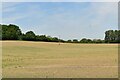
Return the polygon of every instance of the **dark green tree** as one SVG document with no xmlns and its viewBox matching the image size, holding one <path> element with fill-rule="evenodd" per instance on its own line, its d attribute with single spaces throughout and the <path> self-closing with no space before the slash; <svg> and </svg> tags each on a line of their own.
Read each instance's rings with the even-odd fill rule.
<svg viewBox="0 0 120 80">
<path fill-rule="evenodd" d="M 73 41 L 71 40 L 67 40 L 68 43 L 71 43 Z"/>
<path fill-rule="evenodd" d="M 94 42 L 90 39 L 88 39 L 84 38 L 80 40 L 80 43 L 92 43 Z"/>
<path fill-rule="evenodd" d="M 2 40 L 2 25 L 0 23 L 0 40 Z"/>
<path fill-rule="evenodd" d="M 57 37 L 53 37 L 52 40 L 54 42 L 59 42 L 60 41 Z"/>
<path fill-rule="evenodd" d="M 105 32 L 105 42 L 108 43 L 116 43 L 120 42 L 119 35 L 120 37 L 120 30 L 109 30 Z"/>
<path fill-rule="evenodd" d="M 73 43 L 78 43 L 79 41 L 77 39 L 73 39 Z"/>
<path fill-rule="evenodd" d="M 98 39 L 93 39 L 93 43 L 104 43 L 104 40 Z"/>
<path fill-rule="evenodd" d="M 35 33 L 32 31 L 28 31 L 28 33 L 27 31 L 25 35 L 24 33 L 22 39 L 25 40 L 31 41 L 35 41 L 36 39 Z"/>
<path fill-rule="evenodd" d="M 18 28 L 20 27 L 12 24 L 8 24 L 10 25 L 2 25 L 2 39 L 5 40 L 19 40 L 20 38 L 21 33 L 22 34 L 20 29 Z"/>
<path fill-rule="evenodd" d="M 80 43 L 87 43 L 87 40 L 88 39 L 84 38 L 80 40 Z"/>
</svg>

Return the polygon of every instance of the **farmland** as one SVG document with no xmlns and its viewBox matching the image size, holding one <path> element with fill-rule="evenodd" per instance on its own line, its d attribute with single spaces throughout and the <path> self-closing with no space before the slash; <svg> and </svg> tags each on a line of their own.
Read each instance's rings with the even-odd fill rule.
<svg viewBox="0 0 120 80">
<path fill-rule="evenodd" d="M 42 42 L 22 41 L 2 41 L 2 59 L 3 77 L 11 78 L 37 78 L 35 77 L 42 78 L 60 78 L 58 77 L 65 78 L 107 78 L 105 77 L 114 78 L 118 77 L 118 45 L 116 44 L 82 44 L 76 43 L 78 44 L 72 43 L 61 43 L 61 45 L 57 45 L 59 44 L 54 42 L 53 43 L 49 42 Z"/>
</svg>

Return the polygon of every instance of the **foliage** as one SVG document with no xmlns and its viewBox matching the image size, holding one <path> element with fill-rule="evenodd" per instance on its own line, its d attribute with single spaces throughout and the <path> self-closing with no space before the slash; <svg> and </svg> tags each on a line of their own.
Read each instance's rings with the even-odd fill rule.
<svg viewBox="0 0 120 80">
<path fill-rule="evenodd" d="M 65 42 L 71 43 L 72 41 L 73 40 L 68 40 Z"/>
<path fill-rule="evenodd" d="M 120 30 L 109 30 L 105 32 L 105 42 L 108 43 L 119 43 L 120 41 Z"/>
<path fill-rule="evenodd" d="M 93 39 L 93 41 L 91 42 L 96 43 L 104 43 L 104 40 L 98 39 Z"/>
<path fill-rule="evenodd" d="M 21 32 L 21 31 L 18 26 L 11 24 L 7 25 L 2 25 L 2 39 L 5 40 L 18 40 L 20 38 Z"/>
<path fill-rule="evenodd" d="M 84 39 L 80 40 L 80 43 L 92 43 L 92 40 L 90 39 L 82 38 Z"/>
<path fill-rule="evenodd" d="M 78 40 L 77 39 L 73 39 L 73 43 L 78 43 Z"/>
<path fill-rule="evenodd" d="M 33 31 L 29 31 L 27 32 L 25 33 L 27 34 L 23 34 L 22 40 L 34 41 L 36 36 L 35 35 Z"/>
<path fill-rule="evenodd" d="M 120 43 L 120 30 L 109 30 L 105 32 L 105 38 L 104 40 L 98 39 L 92 39 L 94 40 L 84 38 L 79 41 L 77 39 L 69 40 L 66 41 L 62 39 L 58 39 L 57 37 L 53 37 L 44 35 L 36 35 L 33 31 L 29 31 L 24 34 L 24 32 L 23 34 L 19 28 L 19 26 L 13 24 L 5 25 L 1 25 L 0 23 L 0 39 L 5 40 L 19 40 L 34 41 L 38 41 L 53 42 L 60 42 L 75 43 Z"/>
<path fill-rule="evenodd" d="M 0 40 L 2 40 L 2 25 L 0 23 Z"/>
</svg>

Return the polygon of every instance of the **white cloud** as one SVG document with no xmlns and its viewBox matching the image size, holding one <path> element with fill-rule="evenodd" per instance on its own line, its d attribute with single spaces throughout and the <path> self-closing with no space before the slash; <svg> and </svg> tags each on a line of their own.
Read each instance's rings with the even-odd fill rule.
<svg viewBox="0 0 120 80">
<path fill-rule="evenodd" d="M 98 36 L 98 37 L 102 38 L 104 34 L 104 30 L 108 29 L 109 27 L 105 25 L 108 24 L 112 26 L 116 24 L 114 24 L 109 22 L 109 20 L 115 20 L 112 22 L 118 21 L 116 20 L 117 16 L 117 3 L 91 3 L 90 6 L 83 9 L 79 11 L 75 12 L 71 13 L 73 12 L 65 11 L 67 10 L 63 8 L 65 7 L 59 8 L 56 9 L 60 9 L 62 11 L 61 13 L 51 14 L 50 15 L 45 12 L 36 5 L 28 6 L 27 10 L 24 14 L 22 11 L 22 13 L 11 16 L 4 18 L 4 22 L 9 22 L 7 23 L 15 22 L 21 20 L 25 18 L 26 20 L 31 19 L 29 20 L 29 24 L 27 23 L 25 24 L 28 24 L 23 26 L 31 26 L 33 26 L 28 29 L 34 30 L 38 34 L 42 33 L 44 34 L 48 34 L 52 36 L 61 35 L 61 37 L 68 39 L 73 38 L 89 37 L 94 38 Z M 7 7 L 9 8 L 6 8 L 6 11 L 12 11 L 15 10 L 10 8 L 12 7 Z M 77 14 L 81 13 L 85 15 L 82 15 L 76 16 L 76 12 Z M 52 11 L 56 11 L 55 7 Z M 29 28 L 27 27 L 26 28 L 26 30 Z M 11 4 L 10 6 L 12 6 Z M 50 9 L 49 11 L 51 11 Z M 107 28 L 104 28 L 105 27 Z"/>
<path fill-rule="evenodd" d="M 20 10 L 19 11 L 17 7 L 18 5 L 23 6 L 19 4 L 22 4 L 20 3 L 10 3 L 12 4 L 8 3 L 4 3 L 2 13 L 4 15 L 2 19 L 2 22 L 5 23 L 10 23 L 18 21 L 21 19 L 27 19 L 27 16 L 29 18 L 34 16 L 35 18 L 36 14 L 38 16 L 42 16 L 43 13 L 40 11 L 38 11 L 38 8 L 40 8 L 36 5 L 25 7 L 27 9 Z M 40 14 L 42 15 L 39 15 Z M 6 15 L 8 16 L 5 16 Z"/>
<path fill-rule="evenodd" d="M 100 35 L 102 35 L 98 37 L 103 38 L 104 32 L 107 29 L 112 29 L 114 26 L 114 29 L 117 29 L 118 25 L 117 27 L 117 16 L 118 18 L 117 12 L 118 14 L 117 9 L 118 11 L 117 7 L 117 3 L 92 3 L 90 7 L 89 7 L 84 10 L 83 11 L 84 15 L 82 17 L 81 15 L 76 18 L 75 15 L 76 14 L 72 15 L 70 14 L 72 13 L 66 12 L 57 14 L 49 16 L 47 22 L 46 20 L 46 24 L 42 25 L 44 26 L 44 31 L 48 31 L 48 30 L 52 31 L 50 33 L 46 32 L 46 34 L 52 34 L 50 35 L 59 34 L 63 35 L 64 33 L 64 36 L 68 38 L 73 37 L 87 36 L 91 38 Z M 112 23 L 115 22 L 114 24 Z M 73 16 L 75 17 L 72 17 Z M 51 27 L 48 27 L 49 26 Z M 110 27 L 111 26 L 113 27 Z"/>
<path fill-rule="evenodd" d="M 92 16 L 90 21 L 91 23 L 91 25 L 95 25 L 96 26 L 97 25 L 99 27 L 104 25 L 102 24 L 108 24 L 108 21 L 112 19 L 114 19 L 113 22 L 115 19 L 116 23 L 117 26 L 118 9 L 117 4 L 118 3 L 100 3 L 94 4 L 96 3 L 91 3 L 91 7 L 88 8 L 90 9 L 86 11 L 87 15 L 86 13 L 87 16 L 85 16 L 89 18 L 92 14 Z M 114 23 L 109 23 L 110 25 Z M 88 12 L 90 13 L 87 13 Z"/>
</svg>

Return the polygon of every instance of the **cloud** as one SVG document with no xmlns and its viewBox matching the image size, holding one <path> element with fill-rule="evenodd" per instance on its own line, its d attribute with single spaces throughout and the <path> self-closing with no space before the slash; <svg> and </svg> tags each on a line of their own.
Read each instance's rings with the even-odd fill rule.
<svg viewBox="0 0 120 80">
<path fill-rule="evenodd" d="M 24 29 L 24 31 L 30 29 L 28 30 L 33 30 L 38 34 L 48 34 L 52 36 L 62 35 L 61 36 L 61 38 L 68 39 L 77 38 L 79 39 L 84 37 L 95 38 L 103 38 L 104 32 L 107 29 L 117 28 L 114 26 L 117 26 L 117 2 L 115 3 L 107 3 L 109 2 L 104 3 L 100 3 L 94 2 L 95 3 L 90 3 L 86 5 L 86 3 L 62 3 L 58 5 L 58 3 L 36 3 L 27 3 L 21 4 L 23 6 L 22 9 L 18 9 L 18 5 L 15 4 L 14 3 L 14 7 L 11 3 L 11 5 L 8 5 L 12 7 L 7 7 L 3 13 L 5 13 L 3 18 L 5 23 L 17 23 L 23 26 L 22 29 Z M 11 14 L 11 15 L 7 13 L 10 12 Z M 16 12 L 12 14 L 12 12 Z M 111 27 L 108 26 L 110 25 Z M 20 3 L 19 5 L 20 7 Z M 56 5 L 58 6 L 55 6 Z"/>
<path fill-rule="evenodd" d="M 106 25 L 104 24 L 108 24 L 112 26 L 111 24 L 113 24 L 114 21 L 116 21 L 116 26 L 117 24 L 117 19 L 118 15 L 117 12 L 118 14 L 117 9 L 118 11 L 117 3 L 113 3 L 108 2 L 104 3 L 91 3 L 88 9 L 87 7 L 84 11 L 85 15 L 84 18 L 81 18 L 85 21 L 90 23 L 88 24 L 93 26 L 97 27 L 96 26 L 100 27 L 104 25 L 105 27 Z M 108 22 L 111 20 L 113 20 L 113 22 L 112 23 Z"/>
<path fill-rule="evenodd" d="M 5 23 L 9 23 L 16 22 L 20 20 L 23 20 L 28 18 L 29 20 L 29 18 L 34 16 L 35 17 L 34 15 L 40 16 L 38 14 L 41 12 L 39 11 L 38 10 L 39 7 L 34 5 L 35 6 L 24 6 L 23 3 L 13 3 L 9 2 L 11 3 L 7 2 L 9 3 L 4 3 L 3 5 L 2 14 L 3 14 L 2 18 L 2 22 Z M 28 2 L 27 4 L 29 4 Z"/>
<path fill-rule="evenodd" d="M 118 22 L 117 24 L 118 19 L 117 21 L 118 13 L 118 6 L 117 8 L 118 4 L 116 3 L 105 3 L 107 4 L 103 3 L 105 4 L 102 3 L 100 8 L 99 6 L 97 11 L 97 7 L 95 10 L 96 10 L 96 16 L 98 16 L 98 20 L 97 18 L 98 22 L 100 20 L 102 25 L 103 22 L 103 24 L 108 21 L 113 20 L 111 21 L 115 20 L 116 22 L 116 27 L 119 27 L 117 26 Z M 110 21 L 109 24 L 111 25 Z M 95 6 L 93 6 L 94 7 L 95 9 Z M 95 21 L 95 20 L 94 19 L 94 21 Z"/>
<path fill-rule="evenodd" d="M 79 37 L 81 36 L 93 38 L 98 36 L 98 34 L 100 38 L 103 38 L 104 32 L 105 30 L 110 29 L 117 29 L 118 25 L 117 27 L 117 9 L 118 11 L 117 7 L 117 3 L 91 3 L 89 7 L 82 9 L 84 10 L 80 10 L 76 13 L 84 13 L 84 15 L 78 14 L 80 15 L 76 15 L 76 14 L 75 10 L 73 13 L 68 11 L 68 12 L 66 11 L 63 13 L 53 15 L 49 17 L 48 16 L 48 21 L 45 22 L 48 22 L 44 25 L 46 25 L 46 27 L 45 31 L 51 30 L 53 34 L 52 35 L 56 34 L 60 34 L 63 35 L 68 38 L 68 34 L 70 39 L 70 37 L 74 37 L 74 38 L 79 36 Z M 47 27 L 48 26 L 50 25 L 52 27 Z M 48 30 L 47 29 L 48 28 Z"/>
</svg>

